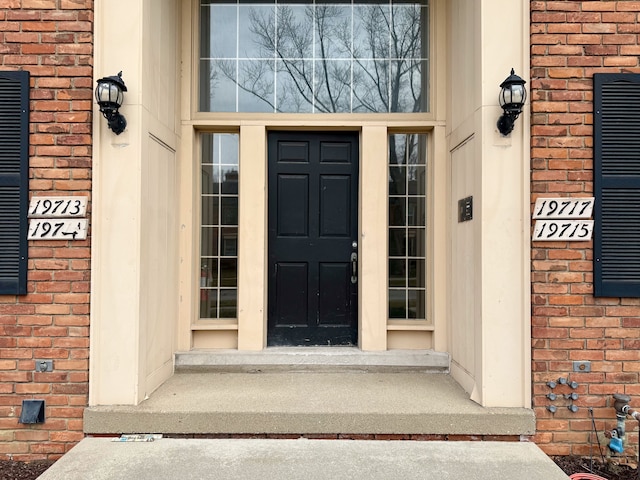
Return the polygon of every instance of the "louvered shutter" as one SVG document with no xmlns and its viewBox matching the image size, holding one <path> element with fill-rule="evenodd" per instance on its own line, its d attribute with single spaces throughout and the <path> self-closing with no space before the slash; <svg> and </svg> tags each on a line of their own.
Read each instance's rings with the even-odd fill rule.
<svg viewBox="0 0 640 480">
<path fill-rule="evenodd" d="M 640 297 L 640 74 L 594 74 L 594 183 L 595 207 L 594 240 L 594 295 L 604 297 Z"/>
<path fill-rule="evenodd" d="M 28 174 L 29 103 L 29 73 L 24 71 L 14 72 L 0 72 L 0 294 L 22 295 L 27 293 L 27 244 Z"/>
</svg>

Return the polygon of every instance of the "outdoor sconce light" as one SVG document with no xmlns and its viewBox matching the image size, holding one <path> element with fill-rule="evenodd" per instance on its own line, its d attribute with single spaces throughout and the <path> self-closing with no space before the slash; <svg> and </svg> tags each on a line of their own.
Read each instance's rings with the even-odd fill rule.
<svg viewBox="0 0 640 480">
<path fill-rule="evenodd" d="M 526 99 L 526 90 L 524 84 L 527 82 L 515 74 L 514 70 L 512 67 L 510 76 L 505 79 L 500 85 L 501 89 L 499 96 L 499 102 L 504 112 L 497 122 L 498 129 L 502 135 L 506 136 L 513 130 L 515 122 L 521 112 Z"/>
<path fill-rule="evenodd" d="M 122 79 L 122 71 L 115 76 L 103 77 L 97 81 L 97 86 L 95 92 L 95 96 L 101 112 L 108 122 L 109 127 L 117 136 L 125 130 L 127 123 L 125 117 L 118 111 L 123 102 L 124 93 L 127 89 Z"/>
</svg>

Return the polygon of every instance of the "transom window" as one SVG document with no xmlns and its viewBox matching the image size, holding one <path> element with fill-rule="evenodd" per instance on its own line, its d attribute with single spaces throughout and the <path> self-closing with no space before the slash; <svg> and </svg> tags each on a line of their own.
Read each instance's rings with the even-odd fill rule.
<svg viewBox="0 0 640 480">
<path fill-rule="evenodd" d="M 268 0 L 236 1 L 200 0 L 200 14 L 199 111 L 211 112 L 366 113 L 428 112 L 428 24 L 429 10 L 427 1 L 346 1 L 342 0 L 305 2 Z"/>
</svg>

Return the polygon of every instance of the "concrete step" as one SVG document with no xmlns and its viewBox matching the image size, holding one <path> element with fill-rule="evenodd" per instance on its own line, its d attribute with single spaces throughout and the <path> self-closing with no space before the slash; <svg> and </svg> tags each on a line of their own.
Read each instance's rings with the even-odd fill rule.
<svg viewBox="0 0 640 480">
<path fill-rule="evenodd" d="M 213 435 L 228 434 L 327 434 L 370 435 L 374 434 L 419 435 L 433 435 L 504 436 L 518 437 L 534 435 L 535 421 L 532 410 L 523 408 L 485 408 L 470 400 L 468 395 L 448 374 L 428 374 L 416 372 L 389 373 L 385 372 L 308 372 L 282 372 L 230 373 L 179 373 L 174 375 L 145 401 L 136 406 L 91 406 L 85 410 L 84 421 L 85 432 L 91 434 L 148 433 Z"/>
<path fill-rule="evenodd" d="M 287 347 L 285 348 L 268 348 L 262 351 L 214 350 L 197 350 L 175 353 L 175 371 L 179 373 L 188 371 L 203 372 L 207 371 L 216 372 L 270 372 L 281 371 L 292 372 L 301 371 L 330 372 L 343 371 L 392 372 L 412 371 L 426 373 L 448 373 L 450 364 L 449 354 L 430 350 L 394 350 L 374 352 L 364 352 L 356 347 Z"/>
<path fill-rule="evenodd" d="M 563 480 L 569 478 L 535 444 L 523 442 L 419 442 L 336 440 L 238 440 L 162 439 L 147 443 L 127 443 L 113 442 L 105 438 L 85 438 L 43 474 L 39 480 L 100 480 L 123 479 L 150 480 L 201 479 L 236 480 L 273 479 L 336 480 L 492 480 L 520 478 L 530 480 Z"/>
</svg>

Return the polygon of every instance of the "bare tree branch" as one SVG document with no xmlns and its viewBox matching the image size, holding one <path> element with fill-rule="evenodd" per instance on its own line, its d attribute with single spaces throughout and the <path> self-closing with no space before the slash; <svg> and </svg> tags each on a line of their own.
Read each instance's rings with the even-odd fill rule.
<svg viewBox="0 0 640 480">
<path fill-rule="evenodd" d="M 237 77 L 233 69 L 221 66 L 221 74 L 239 85 L 241 91 L 253 94 L 261 102 L 277 111 L 305 111 L 304 105 L 323 113 L 351 111 L 380 112 L 420 112 L 424 96 L 421 67 L 422 49 L 422 7 L 418 3 L 387 6 L 379 4 L 358 6 L 355 17 L 345 13 L 346 9 L 335 5 L 278 6 L 276 10 L 251 8 L 249 15 L 251 37 L 263 59 L 273 58 L 273 62 L 247 59 L 240 62 L 243 66 Z M 276 80 L 279 88 L 275 92 Z"/>
</svg>

